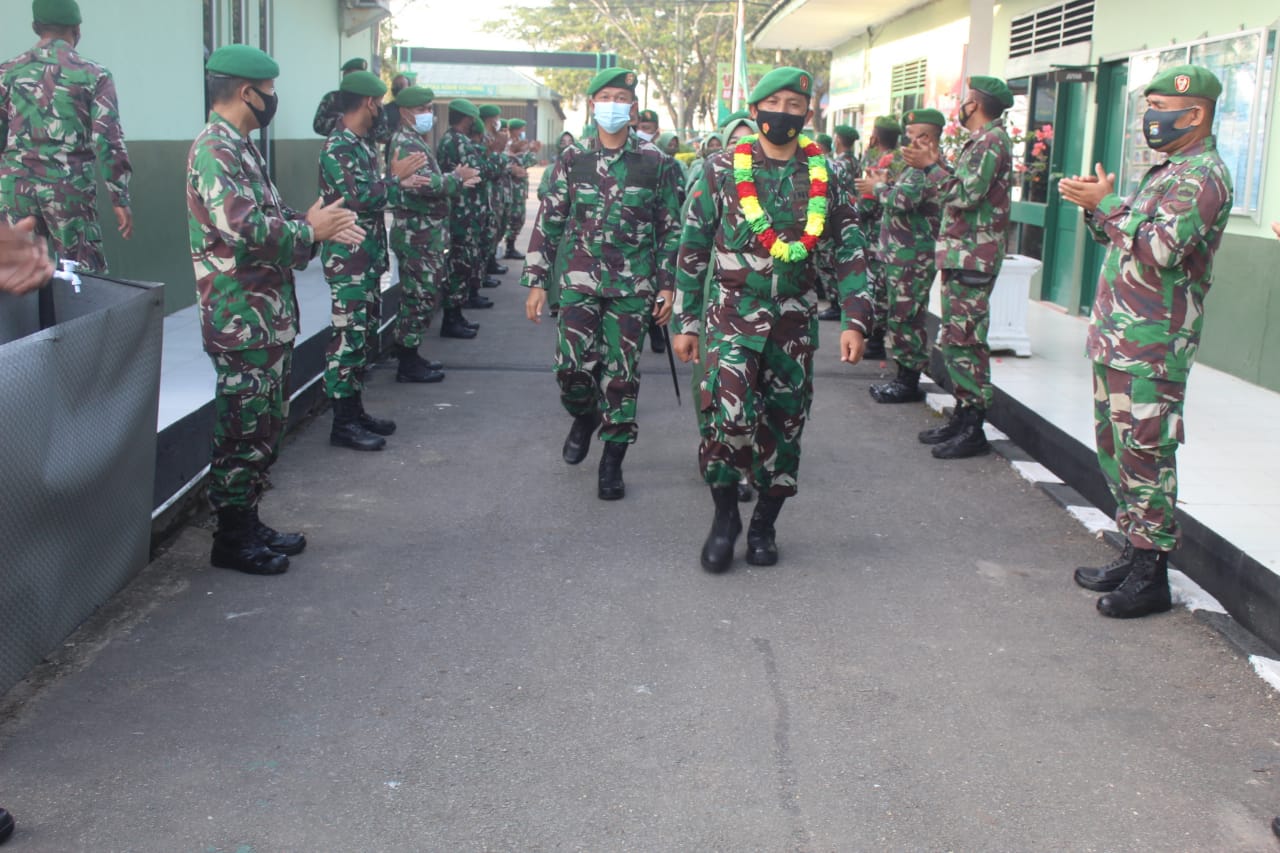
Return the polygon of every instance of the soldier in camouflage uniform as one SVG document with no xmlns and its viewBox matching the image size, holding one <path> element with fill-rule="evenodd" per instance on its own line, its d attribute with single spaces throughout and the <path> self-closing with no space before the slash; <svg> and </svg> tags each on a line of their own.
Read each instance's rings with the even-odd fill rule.
<svg viewBox="0 0 1280 853">
<path fill-rule="evenodd" d="M 305 216 L 286 208 L 251 137 L 253 132 L 268 125 L 278 104 L 274 90 L 279 66 L 261 50 L 245 45 L 230 45 L 213 52 L 207 64 L 207 85 L 212 108 L 208 124 L 189 149 L 186 192 L 191 254 L 196 280 L 204 349 L 212 358 L 217 378 L 208 496 L 219 518 L 211 558 L 213 565 L 255 574 L 279 574 L 288 568 L 288 555 L 300 554 L 306 543 L 300 534 L 281 534 L 259 521 L 258 505 L 287 420 L 289 371 L 298 318 L 292 270 L 306 268 L 320 240 L 359 241 L 363 235 L 352 214 L 337 203 L 323 208 L 319 200 Z"/>
<path fill-rule="evenodd" d="M 817 342 L 815 283 L 818 263 L 830 257 L 846 316 L 840 341 L 841 361 L 858 362 L 872 321 L 872 306 L 867 294 L 862 238 L 852 203 L 835 184 L 812 177 L 811 153 L 799 149 L 797 133 L 811 115 L 812 76 L 798 68 L 778 68 L 764 76 L 750 95 L 751 112 L 763 135 L 752 138 L 748 190 L 739 189 L 732 149 L 710 159 L 695 189 L 681 238 L 678 260 L 674 352 L 684 363 L 698 358 L 705 315 L 706 341 L 702 358 L 705 374 L 699 391 L 702 431 L 699 459 L 704 480 L 709 484 L 717 512 L 700 557 L 705 570 L 721 573 L 731 565 L 736 538 L 741 531 L 737 487 L 744 473 L 751 476 L 760 492 L 748 534 L 748 563 L 769 566 L 777 561 L 774 526 L 784 500 L 796 493 L 801 437 L 812 399 L 813 357 Z M 796 245 L 805 233 L 818 235 L 812 247 L 792 245 L 785 261 L 772 253 L 786 250 L 780 243 L 766 249 L 764 234 L 774 234 Z M 703 307 L 704 279 L 709 266 L 716 270 L 712 304 Z M 753 194 L 763 212 L 763 219 L 749 222 Z M 813 217 L 825 210 L 820 233 Z M 815 183 L 821 194 L 809 198 Z"/>
<path fill-rule="evenodd" d="M 925 395 L 918 388 L 921 373 L 928 365 L 928 346 L 925 327 L 927 305 L 936 270 L 935 248 L 942 215 L 938 187 L 951 173 L 944 162 L 927 171 L 907 167 L 893 180 L 887 171 L 877 170 L 857 182 L 858 191 L 872 194 L 882 210 L 878 243 L 883 281 L 887 292 L 888 311 L 886 321 L 888 349 L 897 365 L 897 377 L 890 382 L 870 386 L 871 397 L 880 403 L 901 403 L 923 400 Z M 938 146 L 946 120 L 940 111 L 932 109 L 911 110 L 902 118 L 908 146 Z"/>
<path fill-rule="evenodd" d="M 525 309 L 530 320 L 540 323 L 548 277 L 557 267 L 559 252 L 569 253 L 563 275 L 558 326 L 556 373 L 564 408 L 574 419 L 562 453 L 568 464 L 579 464 L 587 455 L 593 431 L 599 426 L 603 447 L 598 476 L 598 497 L 613 501 L 625 496 L 621 465 L 629 444 L 637 440 L 636 403 L 639 386 L 638 362 L 648 316 L 665 324 L 671 313 L 675 256 L 679 240 L 679 173 L 674 160 L 630 132 L 629 123 L 635 97 L 636 73 L 615 67 L 598 73 L 587 88 L 599 136 L 588 145 L 569 147 L 556 162 L 550 190 L 542 202 L 533 231 L 522 284 L 530 289 Z M 655 294 L 665 302 L 655 305 Z"/>
<path fill-rule="evenodd" d="M 868 340 L 864 358 L 878 360 L 887 356 L 884 343 L 888 311 L 888 289 L 882 269 L 882 255 L 885 249 L 880 244 L 881 226 L 883 215 L 882 204 L 871 194 L 861 192 L 858 203 L 861 227 L 868 243 L 867 260 L 868 280 L 876 307 L 876 316 L 874 328 Z M 875 120 L 872 143 L 869 147 L 865 161 L 865 171 L 877 170 L 885 172 L 885 182 L 892 183 L 905 167 L 898 145 L 902 128 L 894 116 L 880 116 Z"/>
<path fill-rule="evenodd" d="M 527 122 L 522 119 L 513 119 L 508 122 L 508 129 L 513 137 L 513 143 L 524 146 L 523 150 L 515 155 L 517 165 L 523 171 L 513 179 L 513 192 L 507 220 L 505 260 L 525 260 L 525 255 L 517 250 L 515 244 L 527 220 L 527 208 L 530 185 L 528 170 L 536 164 L 538 152 L 542 149 L 539 142 L 527 140 Z"/>
<path fill-rule="evenodd" d="M 489 213 L 487 221 L 485 260 L 485 277 L 481 285 L 492 288 L 500 286 L 501 281 L 494 276 L 507 274 L 509 268 L 498 263 L 497 256 L 498 248 L 506 232 L 507 221 L 513 190 L 512 160 L 508 151 L 505 147 L 499 154 L 503 162 L 503 169 L 496 179 L 486 185 L 489 190 Z M 499 133 L 509 137 L 500 117 L 500 108 L 495 105 L 484 105 L 479 108 L 483 135 L 482 142 L 496 138 Z"/>
<path fill-rule="evenodd" d="M 942 273 L 942 319 L 938 341 L 957 403 L 948 424 L 920 433 L 920 442 L 933 445 L 932 456 L 941 459 L 965 458 L 990 451 L 983 426 L 994 396 L 987 339 L 990 296 L 1004 258 L 1011 202 L 1012 147 L 1001 116 L 1014 103 L 1012 94 L 1004 81 L 990 76 L 971 76 L 967 98 L 960 106 L 959 121 L 971 134 L 956 158 L 954 173 L 941 179 L 937 189 L 944 205 L 936 254 L 937 264 Z M 909 166 L 928 171 L 941 169 L 939 145 L 915 146 L 902 154 Z"/>
<path fill-rule="evenodd" d="M 341 92 L 341 88 L 325 93 L 318 106 L 313 119 L 313 129 L 315 133 L 326 138 L 332 134 L 337 127 L 343 114 Z M 388 110 L 384 110 L 375 121 L 369 135 L 379 146 L 387 144 L 397 126 L 395 122 L 390 119 Z M 368 70 L 367 62 L 362 58 L 354 58 L 344 63 L 341 69 L 343 76 L 358 72 L 364 72 Z"/>
<path fill-rule="evenodd" d="M 1075 579 L 1082 587 L 1105 592 L 1096 607 L 1108 617 L 1127 618 L 1167 611 L 1171 606 L 1167 572 L 1168 555 L 1178 547 L 1176 450 L 1184 439 L 1182 415 L 1186 384 L 1202 335 L 1204 299 L 1212 284 L 1212 265 L 1233 205 L 1232 178 L 1218 153 L 1212 127 L 1222 84 L 1207 68 L 1184 64 L 1161 71 L 1144 89 L 1148 108 L 1142 123 L 1148 145 L 1168 158 L 1148 171 L 1128 200 L 1114 194 L 1115 178 L 1098 165 L 1094 177 L 1061 180 L 1061 195 L 1086 210 L 1085 221 L 1094 239 L 1108 247 L 1094 302 L 1086 349 L 1094 363 L 1095 420 L 1098 460 L 1116 503 L 1116 523 L 1127 540 L 1123 555 L 1106 567 L 1076 569 Z"/>
<path fill-rule="evenodd" d="M 121 235 L 128 240 L 133 228 L 128 186 L 132 172 L 120 124 L 115 86 L 110 71 L 82 57 L 74 50 L 80 39 L 81 12 L 74 0 L 34 0 L 33 27 L 40 40 L 33 49 L 0 65 L 0 210 L 11 224 L 32 216 L 57 257 L 77 261 L 82 271 L 105 273 L 107 269 L 97 211 L 95 158 L 108 189 Z"/>
<path fill-rule="evenodd" d="M 450 243 L 449 220 L 451 201 L 459 196 L 464 187 L 474 186 L 479 180 L 477 170 L 461 164 L 447 174 L 441 171 L 429 141 L 429 135 L 434 125 L 433 92 L 428 88 L 414 86 L 403 89 L 395 98 L 400 126 L 390 141 L 389 158 L 399 160 L 418 153 L 426 159 L 418 174 L 428 179 L 419 189 L 401 193 L 401 203 L 394 207 L 390 246 L 398 258 L 402 291 L 394 338 L 398 361 L 397 381 L 431 383 L 445 378 L 439 363 L 425 361 L 418 351 L 447 281 Z"/>
<path fill-rule="evenodd" d="M 342 80 L 339 102 L 344 114 L 321 150 L 319 169 L 321 197 L 328 203 L 343 199 L 348 209 L 355 211 L 360 225 L 368 235 L 355 247 L 334 241 L 324 242 L 321 255 L 332 301 L 332 333 L 326 353 L 325 394 L 333 401 L 334 417 L 330 440 L 332 445 L 361 450 L 381 450 L 396 427 L 392 421 L 371 417 L 363 408 L 362 393 L 369 358 L 376 353 L 381 277 L 388 267 L 387 233 L 384 222 L 385 209 L 403 206 L 406 192 L 418 190 L 430 184 L 430 178 L 416 173 L 428 162 L 424 153 L 412 153 L 390 164 L 391 176 L 382 176 L 377 150 L 370 134 L 378 116 L 382 115 L 381 98 L 387 92 L 384 82 L 368 71 L 353 71 Z"/>
</svg>

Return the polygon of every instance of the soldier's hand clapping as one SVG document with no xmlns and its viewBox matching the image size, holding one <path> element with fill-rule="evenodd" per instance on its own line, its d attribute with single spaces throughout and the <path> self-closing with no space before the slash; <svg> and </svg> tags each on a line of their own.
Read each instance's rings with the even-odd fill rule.
<svg viewBox="0 0 1280 853">
<path fill-rule="evenodd" d="M 356 223 L 356 213 L 345 209 L 345 199 L 340 199 L 326 206 L 320 197 L 307 212 L 306 222 L 314 229 L 316 242 L 337 241 L 353 245 L 363 241 L 364 231 Z"/>
<path fill-rule="evenodd" d="M 45 240 L 34 236 L 36 221 L 34 217 L 26 217 L 13 228 L 0 221 L 0 292 L 20 294 L 39 288 L 49 281 L 54 271 L 53 261 L 48 254 Z"/>
<path fill-rule="evenodd" d="M 941 156 L 939 148 L 935 141 L 921 138 L 910 144 L 900 148 L 902 158 L 907 165 L 919 169 L 925 169 L 939 162 Z"/>
<path fill-rule="evenodd" d="M 501 153 L 506 149 L 510 141 L 510 137 L 508 133 L 504 131 L 500 131 L 488 138 L 488 150 L 492 153 Z"/>
<path fill-rule="evenodd" d="M 1108 174 L 1100 163 L 1095 165 L 1095 176 L 1064 178 L 1059 182 L 1060 195 L 1066 200 L 1079 206 L 1085 210 L 1091 212 L 1096 209 L 1101 200 L 1113 192 L 1116 179 L 1115 174 Z"/>
<path fill-rule="evenodd" d="M 463 186 L 468 188 L 476 186 L 480 181 L 479 171 L 475 168 L 460 164 L 453 170 L 452 174 L 461 181 Z"/>
<path fill-rule="evenodd" d="M 428 162 L 427 156 L 422 153 L 414 153 L 400 159 L 393 161 L 390 168 L 392 175 L 397 178 L 403 180 L 414 174 Z"/>
</svg>

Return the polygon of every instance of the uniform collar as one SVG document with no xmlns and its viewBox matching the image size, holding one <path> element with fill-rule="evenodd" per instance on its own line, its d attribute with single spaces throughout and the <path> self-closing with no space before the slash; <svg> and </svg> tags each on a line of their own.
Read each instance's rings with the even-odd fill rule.
<svg viewBox="0 0 1280 853">
<path fill-rule="evenodd" d="M 1169 156 L 1167 162 L 1174 163 L 1184 162 L 1205 153 L 1216 152 L 1216 135 L 1210 134 L 1209 136 L 1197 143 L 1181 151 Z"/>
<path fill-rule="evenodd" d="M 239 140 L 247 141 L 248 137 L 240 132 L 238 128 L 223 116 L 211 108 L 208 118 L 209 124 L 218 127 L 225 133 Z"/>
</svg>

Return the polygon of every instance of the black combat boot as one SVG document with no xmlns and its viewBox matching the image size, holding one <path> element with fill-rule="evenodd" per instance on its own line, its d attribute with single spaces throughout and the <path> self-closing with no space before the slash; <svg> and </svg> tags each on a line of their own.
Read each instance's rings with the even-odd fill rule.
<svg viewBox="0 0 1280 853">
<path fill-rule="evenodd" d="M 487 274 L 492 276 L 497 275 L 505 275 L 510 269 L 506 266 L 499 264 L 496 258 L 490 257 L 486 271 Z"/>
<path fill-rule="evenodd" d="M 737 487 L 737 493 L 739 502 L 745 503 L 751 501 L 756 497 L 749 481 L 741 480 Z"/>
<path fill-rule="evenodd" d="M 478 330 L 466 324 L 459 309 L 449 309 L 444 312 L 441 323 L 440 336 L 446 338 L 474 339 Z"/>
<path fill-rule="evenodd" d="M 304 551 L 307 543 L 304 535 L 300 533 L 283 533 L 272 528 L 261 521 L 258 508 L 255 504 L 251 511 L 251 520 L 253 531 L 260 542 L 272 551 L 289 556 L 296 556 Z"/>
<path fill-rule="evenodd" d="M 960 432 L 964 415 L 965 406 L 957 403 L 953 410 L 946 424 L 923 431 L 918 434 L 918 440 L 924 444 L 934 445 L 943 443 L 952 439 Z"/>
<path fill-rule="evenodd" d="M 710 531 L 701 552 L 701 566 L 708 572 L 721 573 L 727 570 L 732 562 L 736 540 L 743 529 L 738 507 L 737 486 L 711 486 L 711 492 L 715 506 L 715 514 Z"/>
<path fill-rule="evenodd" d="M 623 481 L 621 466 L 629 445 L 624 442 L 604 441 L 598 474 L 598 495 L 599 499 L 608 501 L 619 500 L 625 496 L 625 485 Z"/>
<path fill-rule="evenodd" d="M 359 410 L 358 420 L 361 426 L 370 432 L 380 436 L 389 436 L 395 433 L 397 427 L 394 421 L 387 419 L 380 419 L 372 416 L 365 411 L 362 400 L 362 392 L 359 392 L 352 398 Z"/>
<path fill-rule="evenodd" d="M 584 415 L 576 416 L 564 443 L 562 453 L 564 461 L 572 466 L 581 463 L 587 456 L 593 434 L 601 421 L 601 415 L 597 412 Z"/>
<path fill-rule="evenodd" d="M 926 395 L 919 389 L 920 371 L 910 370 L 899 365 L 896 378 L 888 382 L 870 386 L 869 393 L 877 403 L 888 404 L 916 402 L 924 400 Z"/>
<path fill-rule="evenodd" d="M 442 381 L 445 377 L 444 373 L 431 367 L 429 363 L 419 355 L 417 349 L 405 346 L 397 346 L 394 352 L 399 362 L 395 381 L 403 383 L 436 383 Z"/>
<path fill-rule="evenodd" d="M 818 319 L 824 321 L 839 321 L 843 318 L 840 306 L 833 301 L 828 308 L 824 309 L 818 313 Z"/>
<path fill-rule="evenodd" d="M 462 325 L 475 331 L 478 331 L 480 327 L 480 323 L 472 321 L 463 314 L 461 308 L 456 309 L 457 316 Z"/>
<path fill-rule="evenodd" d="M 973 408 L 965 407 L 957 434 L 952 438 L 933 447 L 932 454 L 936 459 L 954 459 L 967 458 L 988 453 L 991 450 L 984 431 L 985 411 Z"/>
<path fill-rule="evenodd" d="M 355 398 L 334 398 L 333 403 L 334 418 L 330 438 L 331 445 L 365 451 L 379 451 L 385 447 L 385 439 L 366 428 L 361 422 L 362 409 Z"/>
<path fill-rule="evenodd" d="M 1133 569 L 1114 591 L 1102 596 L 1097 603 L 1098 612 L 1113 618 L 1133 618 L 1169 611 L 1172 607 L 1167 570 L 1168 552 L 1135 548 L 1132 561 Z"/>
<path fill-rule="evenodd" d="M 655 321 L 651 317 L 648 330 L 650 341 L 650 346 L 652 353 L 661 354 L 665 353 L 665 343 L 663 335 L 663 328 Z"/>
<path fill-rule="evenodd" d="M 1108 564 L 1101 567 L 1078 567 L 1074 573 L 1074 580 L 1081 587 L 1100 592 L 1110 592 L 1118 587 L 1133 569 L 1134 546 L 1126 540 L 1122 553 Z"/>
<path fill-rule="evenodd" d="M 863 359 L 868 360 L 880 360 L 885 359 L 887 354 L 885 346 L 885 330 L 882 328 L 873 330 L 872 334 L 866 339 L 866 343 L 863 355 Z"/>
<path fill-rule="evenodd" d="M 16 824 L 11 814 L 3 808 L 0 808 L 0 844 L 2 844 L 10 838 L 15 830 Z"/>
<path fill-rule="evenodd" d="M 217 510 L 218 528 L 213 539 L 211 562 L 213 566 L 256 575 L 274 575 L 286 572 L 289 565 L 288 557 L 271 549 L 260 540 L 254 526 L 254 512 L 245 507 L 222 507 Z"/>
<path fill-rule="evenodd" d="M 482 287 L 487 288 L 495 288 L 501 286 L 502 282 L 500 279 L 490 276 L 486 276 L 482 282 Z"/>
<path fill-rule="evenodd" d="M 516 250 L 514 240 L 506 242 L 506 251 L 503 259 L 518 260 L 524 260 L 526 255 Z"/>
<path fill-rule="evenodd" d="M 463 307 L 478 310 L 492 308 L 494 304 L 492 301 L 476 292 L 471 294 Z"/>
<path fill-rule="evenodd" d="M 778 560 L 778 552 L 775 539 L 775 522 L 786 498 L 761 494 L 748 527 L 746 560 L 750 565 L 769 566 L 776 564 Z"/>
</svg>

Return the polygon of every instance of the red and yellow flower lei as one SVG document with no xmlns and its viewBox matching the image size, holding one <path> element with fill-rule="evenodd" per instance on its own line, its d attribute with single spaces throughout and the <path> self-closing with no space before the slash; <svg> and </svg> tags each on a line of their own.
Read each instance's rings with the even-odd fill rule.
<svg viewBox="0 0 1280 853">
<path fill-rule="evenodd" d="M 734 151 L 733 173 L 741 206 L 748 224 L 771 256 L 777 260 L 795 263 L 804 261 L 814 249 L 825 227 L 827 208 L 828 174 L 825 157 L 817 144 L 802 134 L 797 141 L 807 158 L 810 183 L 806 223 L 803 235 L 798 243 L 791 243 L 779 237 L 760 204 L 753 174 L 752 146 L 758 137 L 751 135 L 740 140 Z"/>
</svg>

